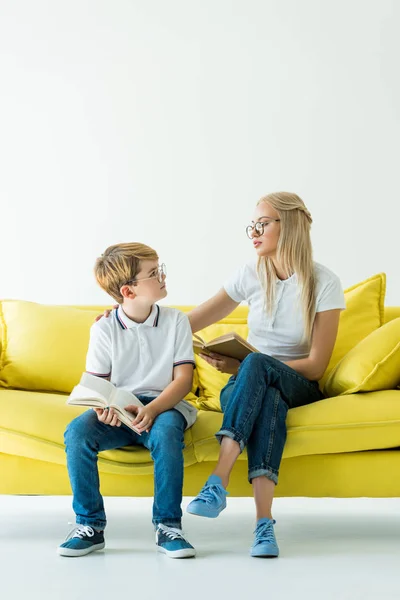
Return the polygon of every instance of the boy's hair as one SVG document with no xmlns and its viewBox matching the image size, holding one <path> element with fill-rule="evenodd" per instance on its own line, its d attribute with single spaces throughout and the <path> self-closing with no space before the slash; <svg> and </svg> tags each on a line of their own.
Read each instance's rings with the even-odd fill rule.
<svg viewBox="0 0 400 600">
<path fill-rule="evenodd" d="M 155 250 L 145 244 L 139 243 L 122 243 L 110 246 L 105 251 L 96 261 L 94 268 L 95 277 L 100 286 L 114 299 L 120 304 L 124 301 L 119 289 L 124 285 L 135 278 L 141 269 L 141 260 L 157 260 L 158 256 Z"/>
</svg>

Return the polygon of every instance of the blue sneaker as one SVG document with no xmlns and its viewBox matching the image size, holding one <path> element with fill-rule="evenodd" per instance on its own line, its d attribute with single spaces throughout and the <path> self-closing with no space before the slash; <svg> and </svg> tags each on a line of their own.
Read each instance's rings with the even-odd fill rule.
<svg viewBox="0 0 400 600">
<path fill-rule="evenodd" d="M 156 532 L 156 540 L 157 550 L 164 553 L 171 558 L 183 558 L 194 557 L 196 554 L 194 547 L 184 538 L 182 530 L 177 528 L 167 526 L 162 524 L 158 524 Z"/>
<path fill-rule="evenodd" d="M 89 526 L 77 525 L 68 535 L 64 543 L 59 546 L 57 550 L 57 553 L 62 556 L 74 557 L 83 556 L 92 552 L 103 549 L 105 546 L 104 535 L 103 531 L 97 531 Z"/>
<path fill-rule="evenodd" d="M 188 513 L 198 516 L 212 518 L 216 518 L 226 507 L 226 497 L 228 493 L 222 484 L 221 478 L 216 475 L 211 475 L 202 489 L 196 498 L 190 502 L 186 509 Z"/>
<path fill-rule="evenodd" d="M 258 520 L 255 532 L 255 539 L 250 551 L 251 557 L 270 558 L 274 558 L 279 556 L 279 548 L 276 541 L 273 527 L 276 521 L 268 518 L 263 518 Z"/>
</svg>

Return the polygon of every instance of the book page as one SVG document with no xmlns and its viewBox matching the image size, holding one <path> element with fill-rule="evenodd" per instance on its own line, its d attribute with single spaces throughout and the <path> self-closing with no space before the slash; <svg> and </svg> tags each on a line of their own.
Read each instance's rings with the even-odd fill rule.
<svg viewBox="0 0 400 600">
<path fill-rule="evenodd" d="M 67 404 L 73 404 L 87 406 L 91 406 L 100 408 L 108 406 L 108 400 L 101 395 L 100 393 L 95 391 L 80 384 L 77 384 L 72 391 L 67 401 Z"/>
<path fill-rule="evenodd" d="M 112 396 L 110 400 L 110 406 L 117 406 L 124 409 L 127 405 L 143 406 L 142 402 L 132 393 L 126 390 L 119 388 L 114 387 Z"/>
<path fill-rule="evenodd" d="M 199 347 L 199 344 L 201 347 L 205 346 L 205 342 L 199 335 L 195 334 L 193 334 L 193 345 Z"/>
<path fill-rule="evenodd" d="M 113 391 L 115 387 L 112 383 L 103 378 L 97 377 L 91 374 L 85 372 L 83 373 L 79 384 L 95 392 L 102 397 L 109 403 L 112 396 Z"/>
</svg>

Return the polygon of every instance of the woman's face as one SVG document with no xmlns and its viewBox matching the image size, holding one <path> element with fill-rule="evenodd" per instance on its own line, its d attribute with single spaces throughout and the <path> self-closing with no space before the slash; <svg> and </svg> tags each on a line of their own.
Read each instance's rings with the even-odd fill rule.
<svg viewBox="0 0 400 600">
<path fill-rule="evenodd" d="M 261 232 L 259 235 L 254 228 L 250 233 L 254 247 L 258 256 L 261 257 L 273 257 L 275 256 L 280 233 L 280 224 L 278 212 L 265 202 L 261 202 L 256 208 L 253 217 L 254 221 L 250 224 L 254 227 L 258 223 L 262 224 L 257 226 Z"/>
</svg>

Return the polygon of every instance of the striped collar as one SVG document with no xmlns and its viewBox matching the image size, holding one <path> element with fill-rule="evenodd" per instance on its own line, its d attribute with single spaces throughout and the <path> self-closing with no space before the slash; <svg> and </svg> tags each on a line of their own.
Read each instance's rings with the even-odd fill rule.
<svg viewBox="0 0 400 600">
<path fill-rule="evenodd" d="M 116 311 L 114 311 L 115 317 L 118 323 L 122 329 L 131 329 L 142 325 L 152 327 L 157 327 L 159 322 L 159 317 L 160 309 L 158 305 L 154 304 L 150 313 L 149 317 L 142 323 L 138 323 L 130 319 L 125 313 L 120 305 Z"/>
</svg>

